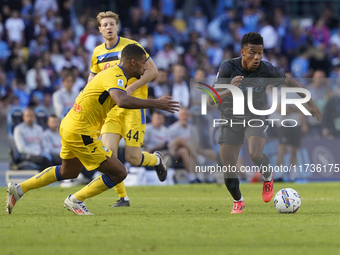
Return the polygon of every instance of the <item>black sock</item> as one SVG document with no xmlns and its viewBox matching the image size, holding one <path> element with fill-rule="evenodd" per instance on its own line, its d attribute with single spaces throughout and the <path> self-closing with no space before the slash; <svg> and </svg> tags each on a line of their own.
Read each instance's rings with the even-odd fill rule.
<svg viewBox="0 0 340 255">
<path fill-rule="evenodd" d="M 239 187 L 239 179 L 237 178 L 224 178 L 225 184 L 228 190 L 234 199 L 234 200 L 238 200 L 241 199 L 241 193 Z"/>
<path fill-rule="evenodd" d="M 269 178 L 271 174 L 269 167 L 270 163 L 270 161 L 269 157 L 265 154 L 263 152 L 263 157 L 261 161 L 256 163 L 254 162 L 257 167 L 258 165 L 261 174 L 262 174 L 264 178 Z M 265 168 L 262 168 L 262 166 L 265 166 Z"/>
</svg>

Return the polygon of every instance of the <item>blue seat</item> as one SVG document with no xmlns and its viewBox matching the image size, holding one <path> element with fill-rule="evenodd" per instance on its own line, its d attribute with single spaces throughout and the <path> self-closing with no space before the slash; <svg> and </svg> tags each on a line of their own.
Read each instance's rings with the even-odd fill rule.
<svg viewBox="0 0 340 255">
<path fill-rule="evenodd" d="M 47 127 L 47 125 L 49 114 L 45 108 L 41 107 L 36 107 L 34 111 L 36 116 L 36 123 L 42 127 L 44 129 L 48 128 Z"/>
<path fill-rule="evenodd" d="M 19 124 L 23 121 L 23 110 L 21 107 L 15 106 L 11 108 L 7 116 L 7 133 L 12 136 L 13 136 L 13 131 L 15 126 Z"/>
</svg>

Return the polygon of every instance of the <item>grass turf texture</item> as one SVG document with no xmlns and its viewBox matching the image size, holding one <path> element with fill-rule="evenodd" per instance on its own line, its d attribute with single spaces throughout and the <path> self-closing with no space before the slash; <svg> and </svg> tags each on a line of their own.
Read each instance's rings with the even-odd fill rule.
<svg viewBox="0 0 340 255">
<path fill-rule="evenodd" d="M 6 214 L 4 209 L 1 215 L 0 226 L 1 230 L 0 247 L 0 254 L 6 255 L 15 254 L 135 254 L 267 254 L 340 254 L 339 240 L 340 232 L 338 183 L 322 183 L 298 185 L 281 183 L 275 183 L 275 193 L 281 188 L 289 187 L 297 190 L 302 198 L 302 206 L 296 214 L 278 214 L 273 205 L 273 200 L 266 205 L 261 198 L 262 184 L 242 184 L 241 188 L 246 207 L 243 214 L 231 215 L 232 201 L 224 185 L 182 185 L 167 187 L 128 187 L 128 194 L 131 200 L 131 208 L 110 208 L 117 198 L 113 189 L 86 201 L 87 208 L 96 216 L 81 216 L 75 215 L 63 208 L 63 200 L 70 194 L 76 191 L 79 187 L 64 189 L 57 187 L 51 187 L 30 191 L 18 203 L 11 215 Z M 0 189 L 5 198 L 5 188 Z"/>
</svg>

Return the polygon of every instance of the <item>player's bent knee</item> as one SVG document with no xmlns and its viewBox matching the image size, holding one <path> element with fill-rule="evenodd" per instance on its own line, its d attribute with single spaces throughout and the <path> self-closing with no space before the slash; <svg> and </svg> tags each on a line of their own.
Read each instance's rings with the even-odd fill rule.
<svg viewBox="0 0 340 255">
<path fill-rule="evenodd" d="M 121 168 L 123 169 L 119 169 L 119 171 L 116 171 L 115 174 L 115 181 L 117 184 L 123 181 L 127 176 L 127 171 L 125 167 Z"/>
<path fill-rule="evenodd" d="M 122 167 L 118 167 L 107 169 L 104 171 L 102 172 L 104 173 L 116 184 L 117 184 L 123 181 L 127 176 L 127 171 L 125 167 L 124 166 Z"/>
<path fill-rule="evenodd" d="M 259 152 L 250 152 L 249 155 L 252 161 L 255 162 L 259 162 L 261 161 L 263 157 L 263 153 L 261 151 Z"/>
<path fill-rule="evenodd" d="M 125 171 L 120 174 L 121 182 L 127 177 L 127 172 L 125 168 Z"/>
</svg>

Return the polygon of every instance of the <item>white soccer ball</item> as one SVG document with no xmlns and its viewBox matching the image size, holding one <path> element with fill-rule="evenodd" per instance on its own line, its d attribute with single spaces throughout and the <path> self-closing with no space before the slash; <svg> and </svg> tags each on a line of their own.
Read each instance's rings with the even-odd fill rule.
<svg viewBox="0 0 340 255">
<path fill-rule="evenodd" d="M 294 190 L 290 188 L 284 188 L 286 189 L 281 189 L 275 196 L 274 201 L 274 205 L 277 211 L 281 213 L 294 213 L 300 208 L 301 204 L 301 199 L 297 191 Z"/>
</svg>

